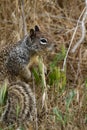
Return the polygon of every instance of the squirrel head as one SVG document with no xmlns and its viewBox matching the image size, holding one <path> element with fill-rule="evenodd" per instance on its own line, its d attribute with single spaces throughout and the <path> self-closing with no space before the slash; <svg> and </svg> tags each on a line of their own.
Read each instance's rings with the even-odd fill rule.
<svg viewBox="0 0 87 130">
<path fill-rule="evenodd" d="M 52 51 L 54 46 L 54 45 L 53 41 L 52 41 L 50 36 L 45 33 L 41 32 L 38 26 L 36 24 L 34 28 L 35 29 L 30 29 L 30 36 L 32 44 L 32 50 L 38 53 L 42 52 L 43 53 L 50 51 Z"/>
</svg>

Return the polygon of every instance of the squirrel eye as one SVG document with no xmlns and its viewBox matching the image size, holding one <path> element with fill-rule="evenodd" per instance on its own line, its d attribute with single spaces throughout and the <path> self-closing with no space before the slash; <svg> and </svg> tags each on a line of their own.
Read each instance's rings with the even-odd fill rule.
<svg viewBox="0 0 87 130">
<path fill-rule="evenodd" d="M 40 38 L 40 43 L 43 45 L 47 44 L 47 39 L 43 38 Z"/>
</svg>

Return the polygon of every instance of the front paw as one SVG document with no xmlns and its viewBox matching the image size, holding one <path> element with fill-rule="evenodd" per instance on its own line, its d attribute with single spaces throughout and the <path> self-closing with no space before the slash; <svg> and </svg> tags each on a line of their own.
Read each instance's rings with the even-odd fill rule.
<svg viewBox="0 0 87 130">
<path fill-rule="evenodd" d="M 24 81 L 28 83 L 31 77 L 31 73 L 30 70 L 28 70 L 25 77 L 24 76 Z"/>
</svg>

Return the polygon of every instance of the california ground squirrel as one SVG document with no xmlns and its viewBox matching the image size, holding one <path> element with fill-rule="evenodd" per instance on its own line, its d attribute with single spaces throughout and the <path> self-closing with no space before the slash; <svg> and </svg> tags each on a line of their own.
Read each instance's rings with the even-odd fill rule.
<svg viewBox="0 0 87 130">
<path fill-rule="evenodd" d="M 54 45 L 53 42 L 54 41 L 49 40 L 52 38 L 48 37 L 47 38 L 47 34 L 40 31 L 38 26 L 35 26 L 35 28 L 30 30 L 30 35 L 26 35 L 23 39 L 18 42 L 14 44 L 7 45 L 4 47 L 0 49 L 0 79 L 1 83 L 0 84 L 4 82 L 5 79 L 11 80 L 10 86 L 8 82 L 8 90 L 6 107 L 3 114 L 2 115 L 2 121 L 6 123 L 4 124 L 13 124 L 17 123 L 17 126 L 22 126 L 20 125 L 24 123 L 24 127 L 34 114 L 35 104 L 35 100 L 34 95 L 31 90 L 28 84 L 23 82 L 21 79 L 19 82 L 15 80 L 15 77 L 19 77 L 18 76 L 26 81 L 28 81 L 30 77 L 30 73 L 29 68 L 32 63 L 35 62 L 35 57 L 36 59 L 37 55 L 42 55 L 42 54 L 52 50 Z"/>
<path fill-rule="evenodd" d="M 41 54 L 49 51 L 52 50 L 54 43 L 53 45 L 53 41 L 49 40 L 51 39 L 51 37 L 47 37 L 47 34 L 41 32 L 38 26 L 36 24 L 35 28 L 30 30 L 30 35 L 26 35 L 23 39 L 16 43 L 15 44 L 7 45 L 4 47 L 0 49 L 0 81 L 4 81 L 5 78 L 9 77 L 9 79 L 12 78 L 18 77 L 18 76 L 26 81 L 29 81 L 30 75 L 29 67 L 32 61 L 34 61 L 35 59 L 33 60 L 33 57 L 36 57 L 38 55 L 43 55 Z M 12 80 L 13 82 L 13 79 Z"/>
<path fill-rule="evenodd" d="M 34 118 L 35 112 L 35 97 L 29 85 L 23 82 L 18 81 L 18 82 L 13 83 L 8 86 L 8 88 L 7 93 L 8 91 L 7 97 L 7 101 L 5 109 L 3 115 L 2 113 L 1 121 L 5 123 L 4 124 L 8 126 L 12 125 L 14 129 L 14 126 L 18 127 L 22 127 L 24 125 L 25 130 L 28 124 L 29 126 L 29 122 Z"/>
</svg>

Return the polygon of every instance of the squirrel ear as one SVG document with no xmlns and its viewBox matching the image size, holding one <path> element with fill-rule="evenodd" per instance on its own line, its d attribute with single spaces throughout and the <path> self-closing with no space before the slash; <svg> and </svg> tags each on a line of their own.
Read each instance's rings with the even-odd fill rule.
<svg viewBox="0 0 87 130">
<path fill-rule="evenodd" d="M 35 32 L 34 29 L 30 29 L 30 37 L 32 40 L 35 36 Z"/>
<path fill-rule="evenodd" d="M 35 31 L 40 31 L 38 26 L 36 24 L 35 27 Z"/>
</svg>

